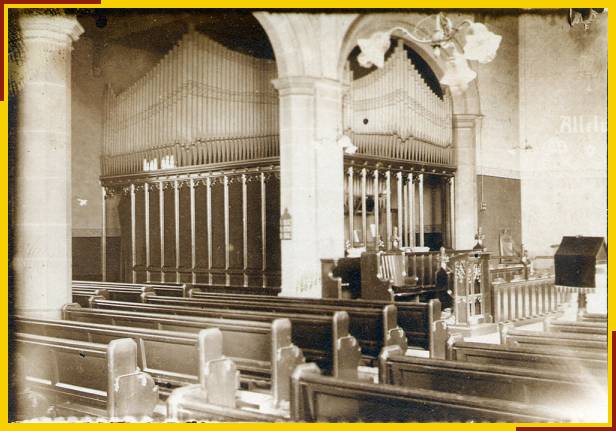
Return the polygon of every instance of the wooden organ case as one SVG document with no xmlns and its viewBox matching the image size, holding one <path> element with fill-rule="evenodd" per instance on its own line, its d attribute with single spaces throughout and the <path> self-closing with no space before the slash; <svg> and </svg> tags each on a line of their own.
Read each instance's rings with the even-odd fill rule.
<svg viewBox="0 0 616 431">
<path fill-rule="evenodd" d="M 153 281 L 207 283 L 280 287 L 278 96 L 271 83 L 276 76 L 275 62 L 235 52 L 191 29 L 145 76 L 117 95 L 109 86 L 106 92 L 101 183 L 103 192 L 103 238 L 106 238 L 107 212 L 117 208 L 121 235 L 121 279 L 133 282 Z M 103 278 L 106 273 L 107 250 L 103 240 Z"/>
<path fill-rule="evenodd" d="M 383 67 L 355 79 L 348 61 L 345 78 L 347 90 L 343 101 L 345 133 L 357 148 L 355 155 L 345 155 L 345 214 L 347 247 L 365 247 L 376 239 L 386 250 L 395 247 L 426 247 L 435 252 L 442 246 L 452 247 L 453 230 L 453 179 L 456 163 L 452 135 L 452 103 L 449 95 L 441 89 L 437 79 L 428 66 L 420 57 L 405 46 L 401 39 L 393 43 Z"/>
</svg>

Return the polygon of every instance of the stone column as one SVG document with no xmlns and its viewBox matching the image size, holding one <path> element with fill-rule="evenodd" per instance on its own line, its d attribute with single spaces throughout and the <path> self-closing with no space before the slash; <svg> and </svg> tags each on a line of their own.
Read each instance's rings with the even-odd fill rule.
<svg viewBox="0 0 616 431">
<path fill-rule="evenodd" d="M 481 116 L 469 114 L 459 114 L 454 116 L 453 138 L 457 157 L 457 170 L 455 178 L 455 200 L 454 211 L 455 217 L 453 230 L 455 235 L 454 242 L 456 249 L 472 249 L 475 244 L 474 236 L 477 230 L 478 211 L 477 194 L 477 151 L 481 128 Z"/>
<path fill-rule="evenodd" d="M 281 239 L 282 295 L 312 297 L 321 297 L 321 280 L 320 259 L 342 257 L 344 253 L 343 162 L 343 152 L 337 142 L 341 127 L 341 84 L 335 80 L 307 77 L 285 77 L 273 81 L 280 94 L 280 157 L 281 213 L 290 216 L 290 239 Z"/>
<path fill-rule="evenodd" d="M 47 318 L 59 318 L 61 306 L 71 301 L 71 161 L 71 57 L 72 43 L 85 31 L 74 17 L 37 15 L 20 17 L 19 22 L 24 51 L 20 66 L 21 90 L 17 96 L 18 110 L 18 125 L 16 148 L 16 174 L 13 185 L 15 254 L 13 260 L 15 313 Z"/>
</svg>

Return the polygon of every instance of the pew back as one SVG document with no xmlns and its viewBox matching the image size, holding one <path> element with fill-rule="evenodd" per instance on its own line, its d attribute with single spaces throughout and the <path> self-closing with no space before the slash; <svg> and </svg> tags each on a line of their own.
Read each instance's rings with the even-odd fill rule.
<svg viewBox="0 0 616 431">
<path fill-rule="evenodd" d="M 247 300 L 236 296 L 228 299 L 207 297 L 197 298 L 170 298 L 151 296 L 146 298 L 146 302 L 151 304 L 195 307 L 205 309 L 225 309 L 252 312 L 261 311 L 271 313 L 292 314 L 297 315 L 332 316 L 340 310 L 345 311 L 350 317 L 350 332 L 358 341 L 367 360 L 375 360 L 383 346 L 395 343 L 406 350 L 407 342 L 404 333 L 397 325 L 397 310 L 394 304 L 387 304 L 384 308 L 376 307 L 353 307 L 347 306 L 342 309 L 338 306 L 313 303 L 279 302 L 274 299 L 270 300 Z"/>
<path fill-rule="evenodd" d="M 499 327 L 502 344 L 517 346 L 535 346 L 540 347 L 547 346 L 582 350 L 595 350 L 607 352 L 607 336 L 583 333 L 560 332 L 556 333 L 552 332 L 533 331 L 518 329 L 509 324 L 500 324 Z"/>
<path fill-rule="evenodd" d="M 556 348 L 558 347 L 514 346 L 450 340 L 448 347 L 447 358 L 458 361 L 464 361 L 482 364 L 502 365 L 511 367 L 528 368 L 557 371 L 563 373 L 592 376 L 593 380 L 603 386 L 607 385 L 607 352 Z"/>
<path fill-rule="evenodd" d="M 396 302 L 395 307 L 397 311 L 397 325 L 404 331 L 409 346 L 418 347 L 428 349 L 432 346 L 445 343 L 441 333 L 437 331 L 434 322 L 440 320 L 441 314 L 441 308 L 439 299 L 432 299 L 428 303 Z M 259 301 L 263 303 L 271 303 L 311 305 L 324 305 L 347 311 L 350 308 L 370 308 L 384 311 L 392 304 L 388 301 L 366 300 L 352 300 L 328 298 L 300 298 L 279 296 L 274 298 L 252 295 L 235 295 L 206 293 L 193 291 L 192 297 L 200 299 L 214 299 Z M 349 313 L 352 320 L 351 333 L 355 335 L 354 325 L 354 315 Z M 395 325 L 389 325 L 388 329 L 393 329 Z"/>
<path fill-rule="evenodd" d="M 277 319 L 287 319 L 291 322 L 292 342 L 302 350 L 307 360 L 316 362 L 333 374 L 340 373 L 347 373 L 347 368 L 356 370 L 361 354 L 357 341 L 348 333 L 349 323 L 349 316 L 345 311 L 337 312 L 332 316 L 296 314 L 288 313 L 270 313 L 266 312 L 222 309 L 208 309 L 186 306 L 149 303 L 145 304 L 126 302 L 112 301 L 101 298 L 96 298 L 91 301 L 92 308 L 98 309 L 127 312 L 125 318 L 130 320 L 133 313 L 144 313 L 165 314 L 172 319 L 176 316 L 189 316 L 206 318 L 239 320 L 270 323 Z M 236 349 L 247 350 L 247 346 L 236 338 L 232 341 L 237 343 Z"/>
<path fill-rule="evenodd" d="M 396 386 L 352 381 L 347 381 L 319 375 L 318 369 L 307 364 L 298 367 L 293 375 L 292 386 L 291 419 L 295 421 L 319 422 L 323 421 L 340 422 L 430 422 L 473 421 L 530 422 L 553 421 L 563 418 L 549 410 L 520 403 L 447 393 L 422 389 L 413 389 Z"/>
<path fill-rule="evenodd" d="M 606 403 L 607 399 L 585 375 L 575 375 L 547 370 L 538 370 L 526 368 L 443 360 L 429 359 L 405 356 L 393 346 L 384 349 L 379 362 L 380 383 L 468 395 L 521 402 L 533 405 L 540 405 L 563 409 L 572 407 L 581 408 L 590 408 L 600 403 Z"/>
</svg>

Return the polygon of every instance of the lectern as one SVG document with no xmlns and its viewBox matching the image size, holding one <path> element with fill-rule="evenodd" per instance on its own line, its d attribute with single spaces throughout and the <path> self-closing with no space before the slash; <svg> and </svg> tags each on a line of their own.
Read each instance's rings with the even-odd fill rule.
<svg viewBox="0 0 616 431">
<path fill-rule="evenodd" d="M 584 313 L 586 309 L 586 293 L 593 291 L 597 287 L 606 285 L 607 248 L 604 237 L 564 236 L 554 257 L 555 273 L 555 285 L 578 288 L 578 313 Z"/>
</svg>

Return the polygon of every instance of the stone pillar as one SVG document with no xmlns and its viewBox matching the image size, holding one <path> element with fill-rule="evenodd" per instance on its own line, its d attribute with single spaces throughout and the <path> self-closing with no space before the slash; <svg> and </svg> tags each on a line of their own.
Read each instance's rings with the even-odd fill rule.
<svg viewBox="0 0 616 431">
<path fill-rule="evenodd" d="M 453 138 L 457 157 L 457 170 L 455 178 L 455 199 L 454 212 L 455 216 L 454 237 L 454 248 L 459 249 L 472 249 L 475 244 L 474 236 L 477 230 L 478 211 L 477 192 L 477 151 L 481 128 L 481 116 L 469 114 L 459 114 L 454 116 Z"/>
<path fill-rule="evenodd" d="M 285 77 L 273 81 L 280 95 L 280 157 L 281 213 L 290 216 L 290 239 L 281 239 L 282 295 L 290 296 L 321 297 L 321 280 L 320 259 L 342 257 L 344 253 L 344 226 L 343 151 L 337 142 L 341 128 L 342 87 L 338 81 L 323 78 L 301 77 Z"/>
<path fill-rule="evenodd" d="M 47 318 L 59 318 L 61 306 L 71 301 L 71 124 L 71 57 L 72 43 L 85 31 L 74 17 L 37 15 L 20 17 L 19 22 L 24 51 L 20 66 L 21 90 L 17 96 L 18 110 L 18 125 L 16 148 L 16 174 L 13 186 L 15 254 L 13 260 L 15 313 Z"/>
</svg>

